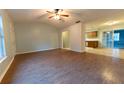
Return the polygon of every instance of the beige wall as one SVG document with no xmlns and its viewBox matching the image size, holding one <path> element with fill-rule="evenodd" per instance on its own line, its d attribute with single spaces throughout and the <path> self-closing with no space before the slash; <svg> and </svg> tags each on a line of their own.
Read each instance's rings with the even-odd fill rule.
<svg viewBox="0 0 124 93">
<path fill-rule="evenodd" d="M 85 39 L 84 41 L 85 37 L 84 32 L 85 34 L 84 30 L 85 31 L 84 29 L 86 28 L 84 28 L 82 23 L 78 23 L 76 24 L 75 24 L 66 28 L 62 30 L 62 32 L 65 31 L 69 31 L 69 39 L 70 49 L 74 51 L 80 52 L 84 52 L 85 50 Z M 60 43 L 62 43 L 61 41 Z"/>
<path fill-rule="evenodd" d="M 59 48 L 59 30 L 58 30 L 54 27 L 50 25 L 43 23 L 39 23 L 35 22 L 37 23 L 15 23 L 15 27 L 16 41 L 17 46 L 16 50 L 17 48 L 16 52 L 19 53 L 31 52 L 36 51 L 40 51 L 44 50 L 51 49 Z"/>
<path fill-rule="evenodd" d="M 11 63 L 11 62 L 13 59 L 15 55 L 15 49 L 16 51 L 15 46 L 15 35 L 14 30 L 13 23 L 11 19 L 5 10 L 0 10 L 0 16 L 2 16 L 3 24 L 3 28 L 5 39 L 5 46 L 6 54 L 7 58 L 1 63 L 0 64 L 0 82 L 2 78 L 6 72 Z"/>
</svg>

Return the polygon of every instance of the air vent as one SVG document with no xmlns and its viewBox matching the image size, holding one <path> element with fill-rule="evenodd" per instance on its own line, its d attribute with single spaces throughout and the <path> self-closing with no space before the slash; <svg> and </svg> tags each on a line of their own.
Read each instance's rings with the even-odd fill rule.
<svg viewBox="0 0 124 93">
<path fill-rule="evenodd" d="M 74 23 L 80 23 L 80 20 L 79 20 Z"/>
</svg>

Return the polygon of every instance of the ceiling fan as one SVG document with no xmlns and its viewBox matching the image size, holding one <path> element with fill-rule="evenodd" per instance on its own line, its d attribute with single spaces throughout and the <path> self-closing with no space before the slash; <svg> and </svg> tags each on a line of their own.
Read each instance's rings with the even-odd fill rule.
<svg viewBox="0 0 124 93">
<path fill-rule="evenodd" d="M 64 17 L 68 17 L 70 16 L 66 14 L 62 14 L 63 9 L 54 9 L 54 11 L 50 12 L 52 11 L 45 11 L 51 15 L 48 17 L 49 19 L 54 18 L 56 20 L 61 20 L 65 21 L 61 18 Z"/>
</svg>

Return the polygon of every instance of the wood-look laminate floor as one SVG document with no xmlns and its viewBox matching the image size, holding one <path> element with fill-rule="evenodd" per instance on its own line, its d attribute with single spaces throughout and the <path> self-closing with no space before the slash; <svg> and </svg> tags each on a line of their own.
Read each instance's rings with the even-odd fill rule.
<svg viewBox="0 0 124 93">
<path fill-rule="evenodd" d="M 62 83 L 67 84 L 89 84 L 116 83 L 124 83 L 124 60 L 122 59 L 111 57 L 105 56 L 89 53 L 80 53 L 69 51 L 70 50 L 54 49 L 56 50 L 51 50 L 47 51 L 32 53 L 27 54 L 17 55 L 14 60 L 13 63 L 2 81 L 2 83 L 6 83 L 23 84 L 58 84 Z"/>
</svg>

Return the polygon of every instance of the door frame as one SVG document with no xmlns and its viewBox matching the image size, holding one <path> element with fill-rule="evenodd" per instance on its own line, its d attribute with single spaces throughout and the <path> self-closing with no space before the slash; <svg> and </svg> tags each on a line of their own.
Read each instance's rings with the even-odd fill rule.
<svg viewBox="0 0 124 93">
<path fill-rule="evenodd" d="M 114 30 L 110 30 L 112 31 L 103 31 L 102 34 L 102 47 L 105 48 L 107 47 L 103 47 L 103 42 L 104 44 L 103 39 L 104 32 L 112 32 L 112 47 L 111 47 L 113 50 L 114 46 Z"/>
<path fill-rule="evenodd" d="M 70 50 L 70 42 L 69 42 L 67 43 L 69 43 L 68 46 L 69 44 L 68 48 L 64 48 L 63 46 L 63 32 L 66 32 L 69 30 L 65 30 L 67 31 L 63 31 L 62 34 L 62 42 L 61 46 L 62 44 L 61 48 L 63 49 L 67 49 Z M 70 39 L 69 37 L 71 36 L 69 35 L 68 40 L 69 38 L 69 41 L 70 41 Z M 67 33 L 69 34 L 69 32 Z"/>
</svg>

